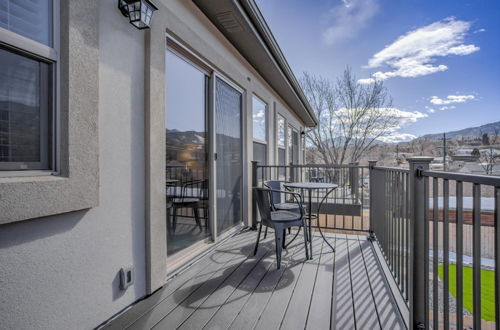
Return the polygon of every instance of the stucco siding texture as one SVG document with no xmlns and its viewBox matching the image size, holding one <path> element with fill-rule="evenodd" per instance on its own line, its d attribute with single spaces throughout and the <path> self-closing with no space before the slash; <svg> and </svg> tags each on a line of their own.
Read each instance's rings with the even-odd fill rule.
<svg viewBox="0 0 500 330">
<path fill-rule="evenodd" d="M 115 1 L 100 1 L 99 32 L 99 112 L 100 206 L 89 210 L 69 213 L 0 226 L 0 329 L 90 329 L 98 325 L 145 294 L 144 156 L 144 98 L 143 93 L 144 71 L 144 33 L 133 28 L 117 9 Z M 124 291 L 119 290 L 118 272 L 122 266 L 135 265 L 135 284 Z"/>
</svg>

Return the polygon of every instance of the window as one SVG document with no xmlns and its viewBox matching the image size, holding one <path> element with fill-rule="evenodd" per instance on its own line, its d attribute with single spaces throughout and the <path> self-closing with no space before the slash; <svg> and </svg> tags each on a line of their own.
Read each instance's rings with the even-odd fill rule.
<svg viewBox="0 0 500 330">
<path fill-rule="evenodd" d="M 277 116 L 276 125 L 277 129 L 276 130 L 277 138 L 276 136 L 277 146 L 277 164 L 281 166 L 285 166 L 286 164 L 285 133 L 285 129 L 286 125 L 285 118 L 279 114 Z M 280 166 L 279 173 L 279 179 L 284 181 L 285 177 L 285 168 Z"/>
<path fill-rule="evenodd" d="M 54 81 L 58 52 L 54 51 L 53 24 L 53 2 L 49 0 L 2 0 L 0 4 L 0 40 L 5 46 L 0 47 L 0 170 L 47 170 L 54 169 L 53 133 L 54 105 Z"/>
<path fill-rule="evenodd" d="M 52 0 L 2 0 L 0 3 L 0 27 L 38 42 L 48 46 L 53 46 L 53 5 Z"/>
<path fill-rule="evenodd" d="M 294 164 L 298 164 L 299 160 L 299 134 L 297 130 L 291 126 L 289 126 L 288 129 L 288 150 L 289 162 L 290 162 Z"/>
<path fill-rule="evenodd" d="M 254 94 L 252 104 L 253 126 L 253 140 L 254 138 L 253 147 L 253 159 L 261 164 L 267 164 L 267 104 L 260 99 Z"/>
<path fill-rule="evenodd" d="M 252 103 L 253 113 L 253 136 L 254 140 L 258 140 L 262 142 L 267 142 L 267 133 L 266 135 L 267 127 L 266 121 L 267 113 L 267 105 L 256 96 L 254 94 Z"/>
<path fill-rule="evenodd" d="M 285 148 L 285 118 L 282 116 L 278 114 L 277 119 L 277 144 L 278 148 Z"/>
</svg>

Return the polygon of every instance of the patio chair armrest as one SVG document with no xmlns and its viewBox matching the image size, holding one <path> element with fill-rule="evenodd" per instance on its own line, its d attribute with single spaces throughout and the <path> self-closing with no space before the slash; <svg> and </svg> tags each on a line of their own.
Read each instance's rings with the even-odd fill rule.
<svg viewBox="0 0 500 330">
<path fill-rule="evenodd" d="M 295 201 L 295 202 L 298 206 L 300 212 L 301 218 L 304 216 L 304 212 L 303 207 L 304 209 L 303 203 L 303 199 L 301 194 L 296 192 L 284 190 L 269 189 L 267 190 L 271 193 L 275 192 L 276 193 L 280 193 L 292 195 Z"/>
</svg>

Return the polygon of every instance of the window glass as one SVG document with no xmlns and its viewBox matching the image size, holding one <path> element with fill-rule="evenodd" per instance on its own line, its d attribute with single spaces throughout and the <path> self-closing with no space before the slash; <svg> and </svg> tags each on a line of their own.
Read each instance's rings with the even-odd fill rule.
<svg viewBox="0 0 500 330">
<path fill-rule="evenodd" d="M 278 165 L 282 166 L 279 169 L 279 180 L 285 180 L 285 167 L 284 167 L 286 164 L 286 154 L 285 149 L 281 148 L 278 148 Z"/>
<path fill-rule="evenodd" d="M 267 108 L 266 104 L 254 95 L 253 98 L 253 138 L 262 141 L 267 141 L 266 126 L 266 108 Z"/>
<path fill-rule="evenodd" d="M 171 51 L 167 51 L 166 58 L 165 128 L 166 132 L 166 182 L 167 204 L 167 229 L 168 233 L 167 246 L 167 254 L 170 256 L 185 249 L 209 236 L 207 203 L 208 197 L 208 186 L 207 123 L 208 77 L 196 67 Z"/>
<path fill-rule="evenodd" d="M 52 38 L 52 0 L 0 0 L 0 27 L 49 46 L 53 45 Z"/>
<path fill-rule="evenodd" d="M 49 112 L 48 101 L 49 65 L 5 50 L 0 48 L 0 169 L 47 169 L 49 156 L 48 139 L 49 126 L 48 122 Z"/>
<path fill-rule="evenodd" d="M 267 163 L 267 148 L 266 144 L 261 143 L 257 142 L 253 142 L 253 160 L 259 162 L 259 165 L 266 165 Z"/>
<path fill-rule="evenodd" d="M 277 119 L 277 143 L 278 147 L 285 147 L 285 118 L 282 116 L 278 114 Z"/>
</svg>

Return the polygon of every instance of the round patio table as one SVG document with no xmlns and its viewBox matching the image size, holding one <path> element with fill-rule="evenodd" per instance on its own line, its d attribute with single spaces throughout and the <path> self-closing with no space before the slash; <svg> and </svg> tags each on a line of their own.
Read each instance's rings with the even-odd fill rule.
<svg viewBox="0 0 500 330">
<path fill-rule="evenodd" d="M 318 206 L 317 213 L 318 214 L 317 221 L 317 227 L 323 239 L 330 247 L 334 252 L 335 250 L 325 237 L 321 230 L 321 227 L 319 221 L 319 213 L 321 206 L 329 194 L 339 186 L 337 184 L 314 182 L 293 182 L 289 183 L 283 183 L 284 187 L 291 189 L 307 190 L 308 194 L 308 214 L 309 222 L 308 226 L 310 250 L 310 258 L 311 260 L 313 255 L 312 246 L 312 190 L 321 190 L 323 189 L 328 191 L 322 199 Z"/>
</svg>

